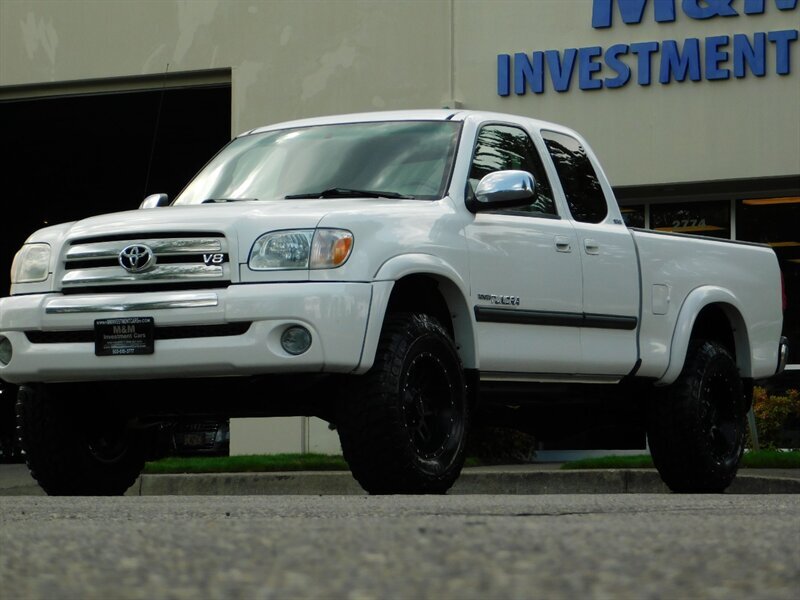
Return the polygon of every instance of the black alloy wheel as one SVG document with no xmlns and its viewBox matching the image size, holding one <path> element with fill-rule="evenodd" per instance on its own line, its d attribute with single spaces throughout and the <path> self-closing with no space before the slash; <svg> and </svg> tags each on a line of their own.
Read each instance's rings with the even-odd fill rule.
<svg viewBox="0 0 800 600">
<path fill-rule="evenodd" d="M 743 453 L 746 427 L 746 401 L 740 374 L 731 353 L 717 341 L 694 340 L 690 345 L 684 367 L 677 380 L 660 393 L 655 392 L 650 404 L 648 419 L 648 440 L 655 465 L 667 486 L 675 492 L 698 493 L 722 493 L 734 479 Z"/>
<path fill-rule="evenodd" d="M 16 407 L 18 433 L 31 474 L 48 495 L 121 495 L 133 484 L 143 468 L 146 452 L 145 436 L 143 430 L 132 428 L 125 417 L 113 410 L 114 400 L 109 398 L 93 399 L 81 394 L 79 385 L 66 386 L 36 384 L 20 386 Z"/>
<path fill-rule="evenodd" d="M 338 427 L 345 457 L 355 477 L 366 491 L 375 494 L 400 493 L 444 493 L 453 485 L 463 466 L 468 420 L 468 411 L 463 370 L 453 342 L 438 322 L 427 315 L 402 313 L 388 316 L 382 334 L 374 366 L 367 374 L 353 379 L 352 392 L 342 402 Z"/>
</svg>

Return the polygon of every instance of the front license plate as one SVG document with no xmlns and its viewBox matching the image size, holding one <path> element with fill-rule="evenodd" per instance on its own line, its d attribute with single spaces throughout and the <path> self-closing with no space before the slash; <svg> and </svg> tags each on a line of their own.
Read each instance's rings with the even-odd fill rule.
<svg viewBox="0 0 800 600">
<path fill-rule="evenodd" d="M 136 318 L 123 318 L 96 320 L 94 324 L 95 336 L 95 355 L 100 356 L 154 354 L 154 319 L 150 317 L 138 317 Z"/>
</svg>

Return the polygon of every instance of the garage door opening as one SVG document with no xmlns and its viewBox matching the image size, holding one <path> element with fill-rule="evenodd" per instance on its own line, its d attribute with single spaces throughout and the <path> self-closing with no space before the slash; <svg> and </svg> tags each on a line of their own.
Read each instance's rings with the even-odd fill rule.
<svg viewBox="0 0 800 600">
<path fill-rule="evenodd" d="M 10 266 L 15 253 L 30 234 L 41 227 L 115 211 L 136 209 L 147 194 L 164 192 L 173 198 L 214 153 L 231 138 L 231 85 L 227 82 L 175 88 L 166 87 L 133 91 L 66 95 L 0 101 L 0 126 L 5 142 L 3 166 L 3 214 L 0 223 L 0 296 L 8 295 Z"/>
</svg>

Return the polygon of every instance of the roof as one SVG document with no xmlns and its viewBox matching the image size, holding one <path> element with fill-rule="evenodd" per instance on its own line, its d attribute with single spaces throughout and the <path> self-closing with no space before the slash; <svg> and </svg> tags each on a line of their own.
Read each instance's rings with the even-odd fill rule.
<svg viewBox="0 0 800 600">
<path fill-rule="evenodd" d="M 423 109 L 421 110 L 382 111 L 325 116 L 282 122 L 264 126 L 242 133 L 243 135 L 281 129 L 345 123 L 357 123 L 381 121 L 410 121 L 415 120 L 444 121 L 449 120 L 462 122 L 473 115 L 482 119 L 491 119 L 501 121 L 517 122 L 521 119 L 525 119 L 538 128 L 552 128 L 558 130 L 564 130 L 562 126 L 552 123 L 536 120 L 526 116 L 516 116 L 508 114 L 473 110 L 443 109 Z"/>
</svg>

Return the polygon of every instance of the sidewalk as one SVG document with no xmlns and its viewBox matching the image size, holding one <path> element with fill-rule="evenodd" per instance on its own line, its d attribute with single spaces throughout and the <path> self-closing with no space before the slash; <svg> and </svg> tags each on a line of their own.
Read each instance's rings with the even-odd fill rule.
<svg viewBox="0 0 800 600">
<path fill-rule="evenodd" d="M 528 465 L 517 465 L 465 468 L 449 494 L 565 494 L 670 493 L 654 469 L 559 470 L 560 463 L 536 463 Z M 299 471 L 275 473 L 224 473 L 202 474 L 142 475 L 126 494 L 136 496 L 177 495 L 359 495 L 366 494 L 348 472 L 325 472 Z M 726 493 L 732 494 L 800 494 L 800 469 L 741 469 L 736 479 Z M 45 494 L 30 476 L 25 465 L 0 465 L 0 496 L 25 495 L 40 496 Z"/>
</svg>

